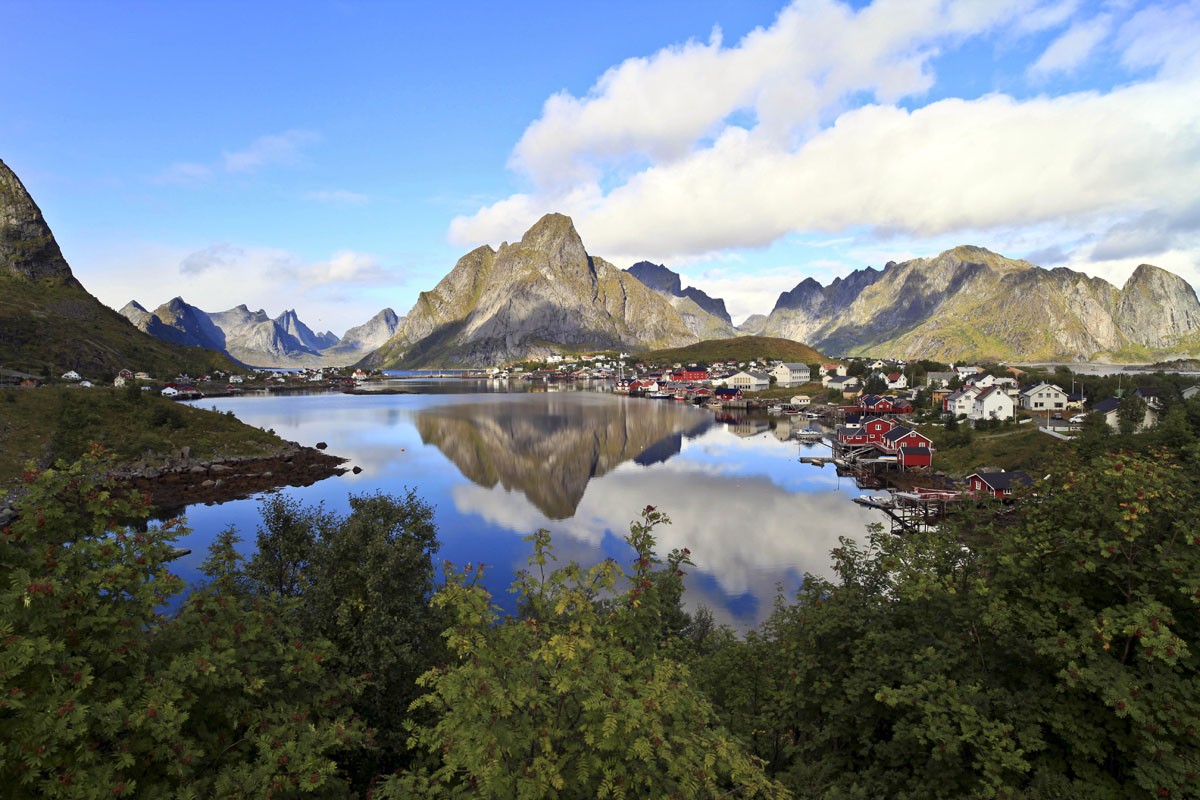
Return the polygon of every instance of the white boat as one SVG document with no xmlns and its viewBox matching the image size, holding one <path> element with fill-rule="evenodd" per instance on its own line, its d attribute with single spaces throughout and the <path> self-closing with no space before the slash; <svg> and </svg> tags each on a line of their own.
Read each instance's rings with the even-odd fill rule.
<svg viewBox="0 0 1200 800">
<path fill-rule="evenodd" d="M 650 392 L 645 396 L 651 399 L 669 399 L 673 397 L 672 393 L 663 391 L 658 391 L 654 392 Z"/>
<path fill-rule="evenodd" d="M 809 428 L 795 432 L 795 436 L 800 439 L 819 439 L 824 435 L 822 431 L 820 431 Z"/>
</svg>

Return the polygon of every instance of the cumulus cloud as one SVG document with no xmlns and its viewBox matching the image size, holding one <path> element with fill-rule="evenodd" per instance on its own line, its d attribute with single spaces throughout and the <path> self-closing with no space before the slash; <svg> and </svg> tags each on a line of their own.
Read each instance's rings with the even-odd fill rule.
<svg viewBox="0 0 1200 800">
<path fill-rule="evenodd" d="M 303 283 L 309 286 L 348 285 L 381 285 L 398 283 L 404 277 L 401 273 L 382 264 L 372 255 L 345 250 L 337 253 L 328 261 L 306 265 L 299 269 L 298 274 Z"/>
<path fill-rule="evenodd" d="M 1057 72 L 1071 72 L 1080 66 L 1109 34 L 1112 26 L 1112 18 L 1106 15 L 1102 15 L 1093 19 L 1080 22 L 1074 25 L 1052 43 L 1029 69 L 1032 76 L 1044 77 Z"/>
<path fill-rule="evenodd" d="M 1200 103 L 1200 72 L 1192 43 L 1200 37 L 1200 13 L 1195 5 L 1128 10 L 1109 4 L 1103 14 L 1079 19 L 1075 2 L 914 3 L 882 0 L 859 10 L 831 0 L 792 3 L 772 24 L 726 46 L 718 31 L 705 42 L 691 41 L 611 67 L 585 95 L 555 94 L 513 148 L 509 164 L 526 184 L 525 190 L 451 221 L 448 238 L 461 246 L 515 239 L 545 211 L 570 213 L 590 250 L 620 264 L 643 258 L 673 263 L 715 252 L 764 247 L 795 231 L 851 233 L 860 241 L 900 236 L 923 240 L 968 233 L 989 245 L 1020 228 L 1055 228 L 1061 242 L 1040 242 L 1038 249 L 1100 235 L 1106 227 L 1160 213 L 1171 218 L 1200 199 Z M 1023 98 L 1001 93 L 915 103 L 935 82 L 932 58 L 972 37 L 1025 35 L 1076 20 L 1041 56 L 1034 74 L 1073 69 L 1110 35 L 1127 68 L 1153 68 L 1155 73 L 1108 90 Z"/>
</svg>

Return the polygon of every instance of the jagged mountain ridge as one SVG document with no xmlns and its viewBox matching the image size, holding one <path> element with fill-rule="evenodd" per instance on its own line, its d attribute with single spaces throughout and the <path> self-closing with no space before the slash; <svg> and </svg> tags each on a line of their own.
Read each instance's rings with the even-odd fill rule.
<svg viewBox="0 0 1200 800">
<path fill-rule="evenodd" d="M 342 365 L 354 362 L 374 348 L 370 341 L 362 342 L 362 333 L 346 345 L 332 332 L 315 333 L 300 320 L 293 308 L 272 319 L 264 310 L 251 311 L 244 303 L 226 311 L 208 313 L 177 297 L 149 312 L 136 301 L 129 301 L 120 313 L 140 329 L 166 341 L 209 348 L 223 352 L 240 362 L 251 366 L 280 367 Z M 350 331 L 359 331 L 382 317 L 395 316 L 391 309 L 384 309 L 367 323 Z"/>
<path fill-rule="evenodd" d="M 1195 350 L 1200 331 L 1200 305 L 1193 290 L 1182 278 L 1150 265 L 1140 265 L 1122 288 L 1065 268 L 1045 269 L 1026 261 L 1009 259 L 978 246 L 959 246 L 933 257 L 886 264 L 883 270 L 862 269 L 825 287 L 810 277 L 780 296 L 761 333 L 804 341 L 829 353 L 869 354 L 896 358 L 1065 360 L 1088 359 L 1101 355 L 1117 359 L 1145 351 Z"/>
<path fill-rule="evenodd" d="M 673 304 L 632 276 L 600 258 L 588 254 L 570 218 L 560 214 L 546 214 L 515 244 L 503 243 L 497 251 L 486 245 L 467 253 L 432 291 L 423 292 L 395 336 L 361 363 L 374 367 L 468 365 L 485 366 L 567 350 L 685 345 L 699 339 Z"/>
<path fill-rule="evenodd" d="M 647 261 L 641 261 L 624 270 L 665 298 L 680 312 L 689 328 L 701 339 L 726 338 L 737 335 L 723 300 L 712 298 L 700 289 L 690 286 L 683 290 L 681 276 L 664 265 L 657 265 Z"/>
<path fill-rule="evenodd" d="M 148 336 L 91 295 L 75 278 L 37 204 L 15 173 L 0 159 L 0 363 L 11 369 L 54 375 L 71 368 L 89 375 L 126 368 L 170 376 L 182 372 L 201 372 L 234 365 L 224 355 L 198 348 L 185 348 Z"/>
</svg>

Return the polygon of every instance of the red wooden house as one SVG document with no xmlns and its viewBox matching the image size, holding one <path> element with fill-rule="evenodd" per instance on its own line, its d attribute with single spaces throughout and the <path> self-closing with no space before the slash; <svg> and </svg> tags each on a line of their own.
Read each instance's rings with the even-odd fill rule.
<svg viewBox="0 0 1200 800">
<path fill-rule="evenodd" d="M 1033 479 L 1029 474 L 1023 471 L 1013 471 L 1009 472 L 995 472 L 975 473 L 966 477 L 967 490 L 979 494 L 987 494 L 999 498 L 1011 497 L 1014 489 L 1032 485 Z"/>
<path fill-rule="evenodd" d="M 694 382 L 705 381 L 709 379 L 709 375 L 707 370 L 691 368 L 676 370 L 671 377 L 672 380 L 687 382 Z"/>
<path fill-rule="evenodd" d="M 921 433 L 902 425 L 897 425 L 884 435 L 880 447 L 886 453 L 898 455 L 901 448 L 905 447 L 916 448 L 924 448 L 932 450 L 932 441 Z"/>
<path fill-rule="evenodd" d="M 910 447 L 904 446 L 899 449 L 898 458 L 898 462 L 904 469 L 927 468 L 931 467 L 932 461 L 932 451 L 927 447 Z"/>
</svg>

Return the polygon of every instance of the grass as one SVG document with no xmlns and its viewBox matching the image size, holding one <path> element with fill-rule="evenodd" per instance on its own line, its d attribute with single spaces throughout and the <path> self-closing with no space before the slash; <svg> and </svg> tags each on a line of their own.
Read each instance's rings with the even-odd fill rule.
<svg viewBox="0 0 1200 800">
<path fill-rule="evenodd" d="M 773 386 L 769 389 L 756 392 L 745 392 L 744 396 L 748 398 L 765 399 L 788 399 L 797 395 L 808 395 L 813 402 L 821 403 L 827 391 L 818 380 L 794 387 L 783 387 Z"/>
<path fill-rule="evenodd" d="M 809 364 L 829 362 L 826 357 L 809 346 L 789 339 L 755 336 L 744 336 L 705 341 L 679 348 L 655 350 L 634 353 L 636 360 L 646 363 L 679 362 L 684 363 L 726 361 L 730 360 L 741 361 L 764 358 Z"/>
<path fill-rule="evenodd" d="M 194 457 L 208 459 L 221 455 L 267 455 L 284 442 L 274 434 L 243 423 L 230 414 L 223 414 L 178 403 L 138 389 L 48 387 L 37 389 L 0 389 L 0 491 L 11 486 L 20 475 L 30 459 L 44 466 L 58 459 L 75 460 L 93 441 L 112 451 L 119 462 L 152 461 L 182 447 L 190 447 Z"/>
<path fill-rule="evenodd" d="M 1037 472 L 1066 448 L 1070 447 L 1069 443 L 1039 432 L 1034 423 L 979 432 L 972 431 L 970 444 L 960 444 L 965 424 L 956 432 L 949 432 L 941 425 L 918 425 L 918 430 L 932 440 L 935 451 L 933 463 L 935 469 L 956 477 L 963 477 L 984 467 Z"/>
<path fill-rule="evenodd" d="M 29 281 L 6 275 L 0 269 L 0 366 L 34 374 L 58 375 L 72 368 L 88 378 L 104 378 L 122 368 L 149 372 L 157 377 L 185 372 L 197 374 L 219 368 L 232 369 L 237 367 L 224 354 L 203 348 L 181 346 L 162 341 L 139 330 L 116 312 L 102 304 L 81 286 L 71 281 L 50 278 Z"/>
</svg>

